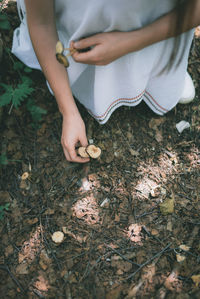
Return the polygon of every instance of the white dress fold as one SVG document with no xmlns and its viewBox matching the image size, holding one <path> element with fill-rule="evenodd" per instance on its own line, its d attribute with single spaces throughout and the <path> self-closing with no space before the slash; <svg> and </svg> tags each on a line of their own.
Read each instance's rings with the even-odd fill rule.
<svg viewBox="0 0 200 299">
<path fill-rule="evenodd" d="M 93 117 L 102 124 L 107 121 L 115 109 L 123 105 L 132 106 L 138 105 L 141 101 L 145 101 L 148 106 L 157 114 L 162 115 L 172 109 L 178 102 L 182 93 L 189 52 L 193 36 L 193 29 L 187 35 L 187 39 L 185 38 L 186 34 L 182 34 L 178 51 L 177 57 L 182 57 L 180 64 L 176 67 L 173 65 L 169 72 L 164 72 L 160 73 L 168 63 L 174 46 L 174 38 L 154 44 L 139 51 L 128 54 L 105 66 L 94 66 L 77 63 L 71 58 L 69 58 L 70 64 L 68 71 L 70 83 L 74 96 L 82 103 Z M 100 32 L 121 31 L 127 31 L 136 30 L 152 22 L 161 16 L 172 10 L 174 6 L 174 0 L 81 0 L 55 0 L 55 4 L 56 24 L 59 36 L 65 47 L 68 47 L 71 40 L 77 40 Z M 12 52 L 22 61 L 31 68 L 41 69 L 31 43 L 27 26 L 24 0 L 17 0 L 18 8 L 21 19 L 21 26 L 14 31 Z"/>
</svg>

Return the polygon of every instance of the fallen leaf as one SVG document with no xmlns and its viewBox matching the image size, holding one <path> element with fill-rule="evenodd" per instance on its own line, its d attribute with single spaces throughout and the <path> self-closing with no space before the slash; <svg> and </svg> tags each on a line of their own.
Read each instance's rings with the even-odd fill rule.
<svg viewBox="0 0 200 299">
<path fill-rule="evenodd" d="M 11 254 L 12 254 L 14 250 L 12 246 L 10 244 L 5 250 L 5 256 L 7 257 Z"/>
<path fill-rule="evenodd" d="M 29 272 L 27 268 L 28 265 L 25 263 L 23 263 L 19 265 L 16 267 L 16 273 L 22 275 L 28 274 Z"/>
<path fill-rule="evenodd" d="M 185 251 L 189 251 L 190 249 L 190 247 L 186 245 L 183 244 L 179 246 L 179 248 Z"/>
<path fill-rule="evenodd" d="M 24 172 L 21 177 L 22 180 L 26 180 L 29 176 L 29 173 L 28 172 Z"/>
<path fill-rule="evenodd" d="M 131 148 L 129 150 L 131 155 L 134 156 L 136 156 L 136 158 L 139 154 L 139 152 L 134 150 Z"/>
<path fill-rule="evenodd" d="M 183 262 L 186 258 L 184 255 L 176 254 L 176 258 L 179 263 Z"/>
<path fill-rule="evenodd" d="M 152 118 L 149 123 L 149 128 L 155 130 L 156 130 L 158 126 L 159 126 L 166 121 L 166 118 L 162 117 L 163 118 Z"/>
<path fill-rule="evenodd" d="M 137 224 L 137 223 L 135 224 L 131 224 L 128 229 L 128 236 L 130 239 L 132 241 L 136 243 L 141 243 L 142 236 L 141 235 L 142 226 Z"/>
<path fill-rule="evenodd" d="M 166 215 L 171 214 L 174 212 L 174 199 L 172 198 L 170 199 L 165 200 L 163 203 L 160 203 L 160 210 L 162 214 L 162 215 Z"/>
<path fill-rule="evenodd" d="M 27 219 L 26 222 L 27 224 L 32 225 L 37 223 L 38 222 L 38 218 L 35 218 L 31 219 Z"/>
<path fill-rule="evenodd" d="M 161 132 L 157 130 L 156 131 L 155 138 L 158 143 L 159 143 L 163 141 L 163 137 Z"/>
<path fill-rule="evenodd" d="M 195 284 L 195 285 L 197 288 L 200 284 L 200 274 L 196 275 L 191 276 L 191 278 Z"/>
</svg>

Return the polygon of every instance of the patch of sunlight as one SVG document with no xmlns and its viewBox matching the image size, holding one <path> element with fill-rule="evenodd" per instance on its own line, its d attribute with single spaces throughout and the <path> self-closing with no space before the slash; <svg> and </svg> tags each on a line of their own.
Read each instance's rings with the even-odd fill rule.
<svg viewBox="0 0 200 299">
<path fill-rule="evenodd" d="M 144 160 L 138 167 L 137 171 L 139 178 L 137 184 L 134 188 L 137 192 L 139 196 L 149 199 L 149 196 L 154 197 L 165 197 L 166 193 L 165 186 L 169 179 L 172 180 L 174 175 L 178 173 L 180 167 L 178 155 L 176 152 L 163 149 L 163 152 L 158 155 L 156 161 L 154 156 L 146 161 Z"/>
<path fill-rule="evenodd" d="M 18 255 L 18 262 L 20 263 L 24 262 L 31 263 L 35 258 L 41 250 L 43 248 L 41 232 L 41 226 L 38 226 L 35 231 L 32 235 L 28 241 L 25 241 Z"/>
<path fill-rule="evenodd" d="M 135 224 L 131 224 L 128 228 L 127 235 L 129 239 L 133 242 L 138 243 L 140 245 L 142 245 L 141 239 L 142 241 L 142 235 L 141 230 L 142 232 L 142 226 L 136 223 Z"/>
<path fill-rule="evenodd" d="M 186 155 L 187 158 L 189 163 L 191 164 L 189 165 L 193 168 L 199 168 L 200 166 L 200 149 L 196 148 L 198 147 L 193 147 L 191 151 L 188 153 Z"/>
<path fill-rule="evenodd" d="M 146 177 L 142 178 L 144 179 L 139 180 L 137 185 L 136 185 L 135 189 L 141 193 L 144 197 L 148 199 L 149 195 L 150 194 L 154 194 L 156 189 L 160 188 L 159 187 L 159 185 L 154 181 Z"/>
<path fill-rule="evenodd" d="M 32 298 L 32 293 L 35 293 L 33 294 L 38 296 L 36 297 L 42 298 L 46 298 L 47 294 L 48 290 L 49 292 L 50 286 L 48 280 L 43 276 L 46 274 L 41 273 L 36 277 L 38 278 L 34 278 L 32 283 L 31 284 L 29 288 L 30 294 L 29 298 Z M 35 296 L 34 297 L 35 299 Z"/>
<path fill-rule="evenodd" d="M 73 212 L 73 216 L 83 220 L 88 224 L 91 225 L 95 224 L 100 223 L 101 220 L 99 214 L 99 207 L 97 201 L 94 197 L 95 196 L 91 195 L 79 200 L 74 204 L 72 208 Z"/>
</svg>

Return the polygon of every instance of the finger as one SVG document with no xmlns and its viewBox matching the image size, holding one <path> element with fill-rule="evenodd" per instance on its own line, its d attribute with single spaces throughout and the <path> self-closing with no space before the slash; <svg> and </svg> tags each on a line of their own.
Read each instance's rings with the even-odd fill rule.
<svg viewBox="0 0 200 299">
<path fill-rule="evenodd" d="M 88 64 L 95 64 L 96 62 L 96 61 L 91 52 L 93 50 L 90 50 L 90 51 L 82 53 L 76 52 L 72 55 L 73 59 L 77 62 Z"/>
<path fill-rule="evenodd" d="M 80 140 L 80 142 L 81 146 L 86 147 L 88 145 L 88 141 L 86 135 L 81 135 Z"/>
<path fill-rule="evenodd" d="M 67 150 L 64 148 L 63 147 L 64 154 L 66 158 L 67 161 L 71 162 L 71 159 L 69 155 Z"/>
<path fill-rule="evenodd" d="M 73 45 L 75 49 L 79 50 L 94 46 L 97 44 L 98 44 L 98 38 L 97 36 L 93 36 L 91 37 L 85 38 L 78 40 L 80 41 L 73 42 Z"/>
<path fill-rule="evenodd" d="M 85 163 L 90 161 L 90 159 L 88 158 L 84 158 L 77 156 L 77 154 L 75 150 L 76 149 L 70 149 L 69 152 L 70 158 L 72 162 Z"/>
</svg>

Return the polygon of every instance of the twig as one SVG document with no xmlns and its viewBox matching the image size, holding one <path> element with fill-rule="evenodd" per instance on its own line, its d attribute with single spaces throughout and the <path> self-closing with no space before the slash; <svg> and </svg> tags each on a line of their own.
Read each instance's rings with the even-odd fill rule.
<svg viewBox="0 0 200 299">
<path fill-rule="evenodd" d="M 144 267 L 155 259 L 163 254 L 171 245 L 171 243 L 169 243 L 166 247 L 156 254 L 151 258 L 142 264 L 140 266 L 135 272 L 131 274 L 126 278 L 124 279 L 127 280 L 134 277 L 136 274 L 137 273 Z"/>
<path fill-rule="evenodd" d="M 83 281 L 83 279 L 85 279 L 89 274 L 96 266 L 101 260 L 103 258 L 105 258 L 110 255 L 110 252 L 107 253 L 103 255 L 98 258 L 93 266 L 88 270 L 90 262 L 88 263 L 84 274 L 79 281 L 79 283 Z"/>
<path fill-rule="evenodd" d="M 7 272 L 15 284 L 19 287 L 20 291 L 24 293 L 25 294 L 26 292 L 22 286 L 12 273 L 7 265 L 3 266 L 0 265 L 0 269 L 7 271 Z"/>
<path fill-rule="evenodd" d="M 136 263 L 132 261 L 127 258 L 125 257 L 127 256 L 122 255 L 119 251 L 104 243 L 105 246 L 117 254 L 123 259 L 132 264 L 138 267 L 142 266 L 141 265 Z"/>
<path fill-rule="evenodd" d="M 57 265 L 59 270 L 61 270 L 62 267 L 61 266 L 57 258 L 53 252 L 49 244 L 48 243 L 48 242 L 45 236 L 43 235 L 44 240 L 48 248 L 51 252 L 51 254 L 55 261 Z"/>
</svg>

